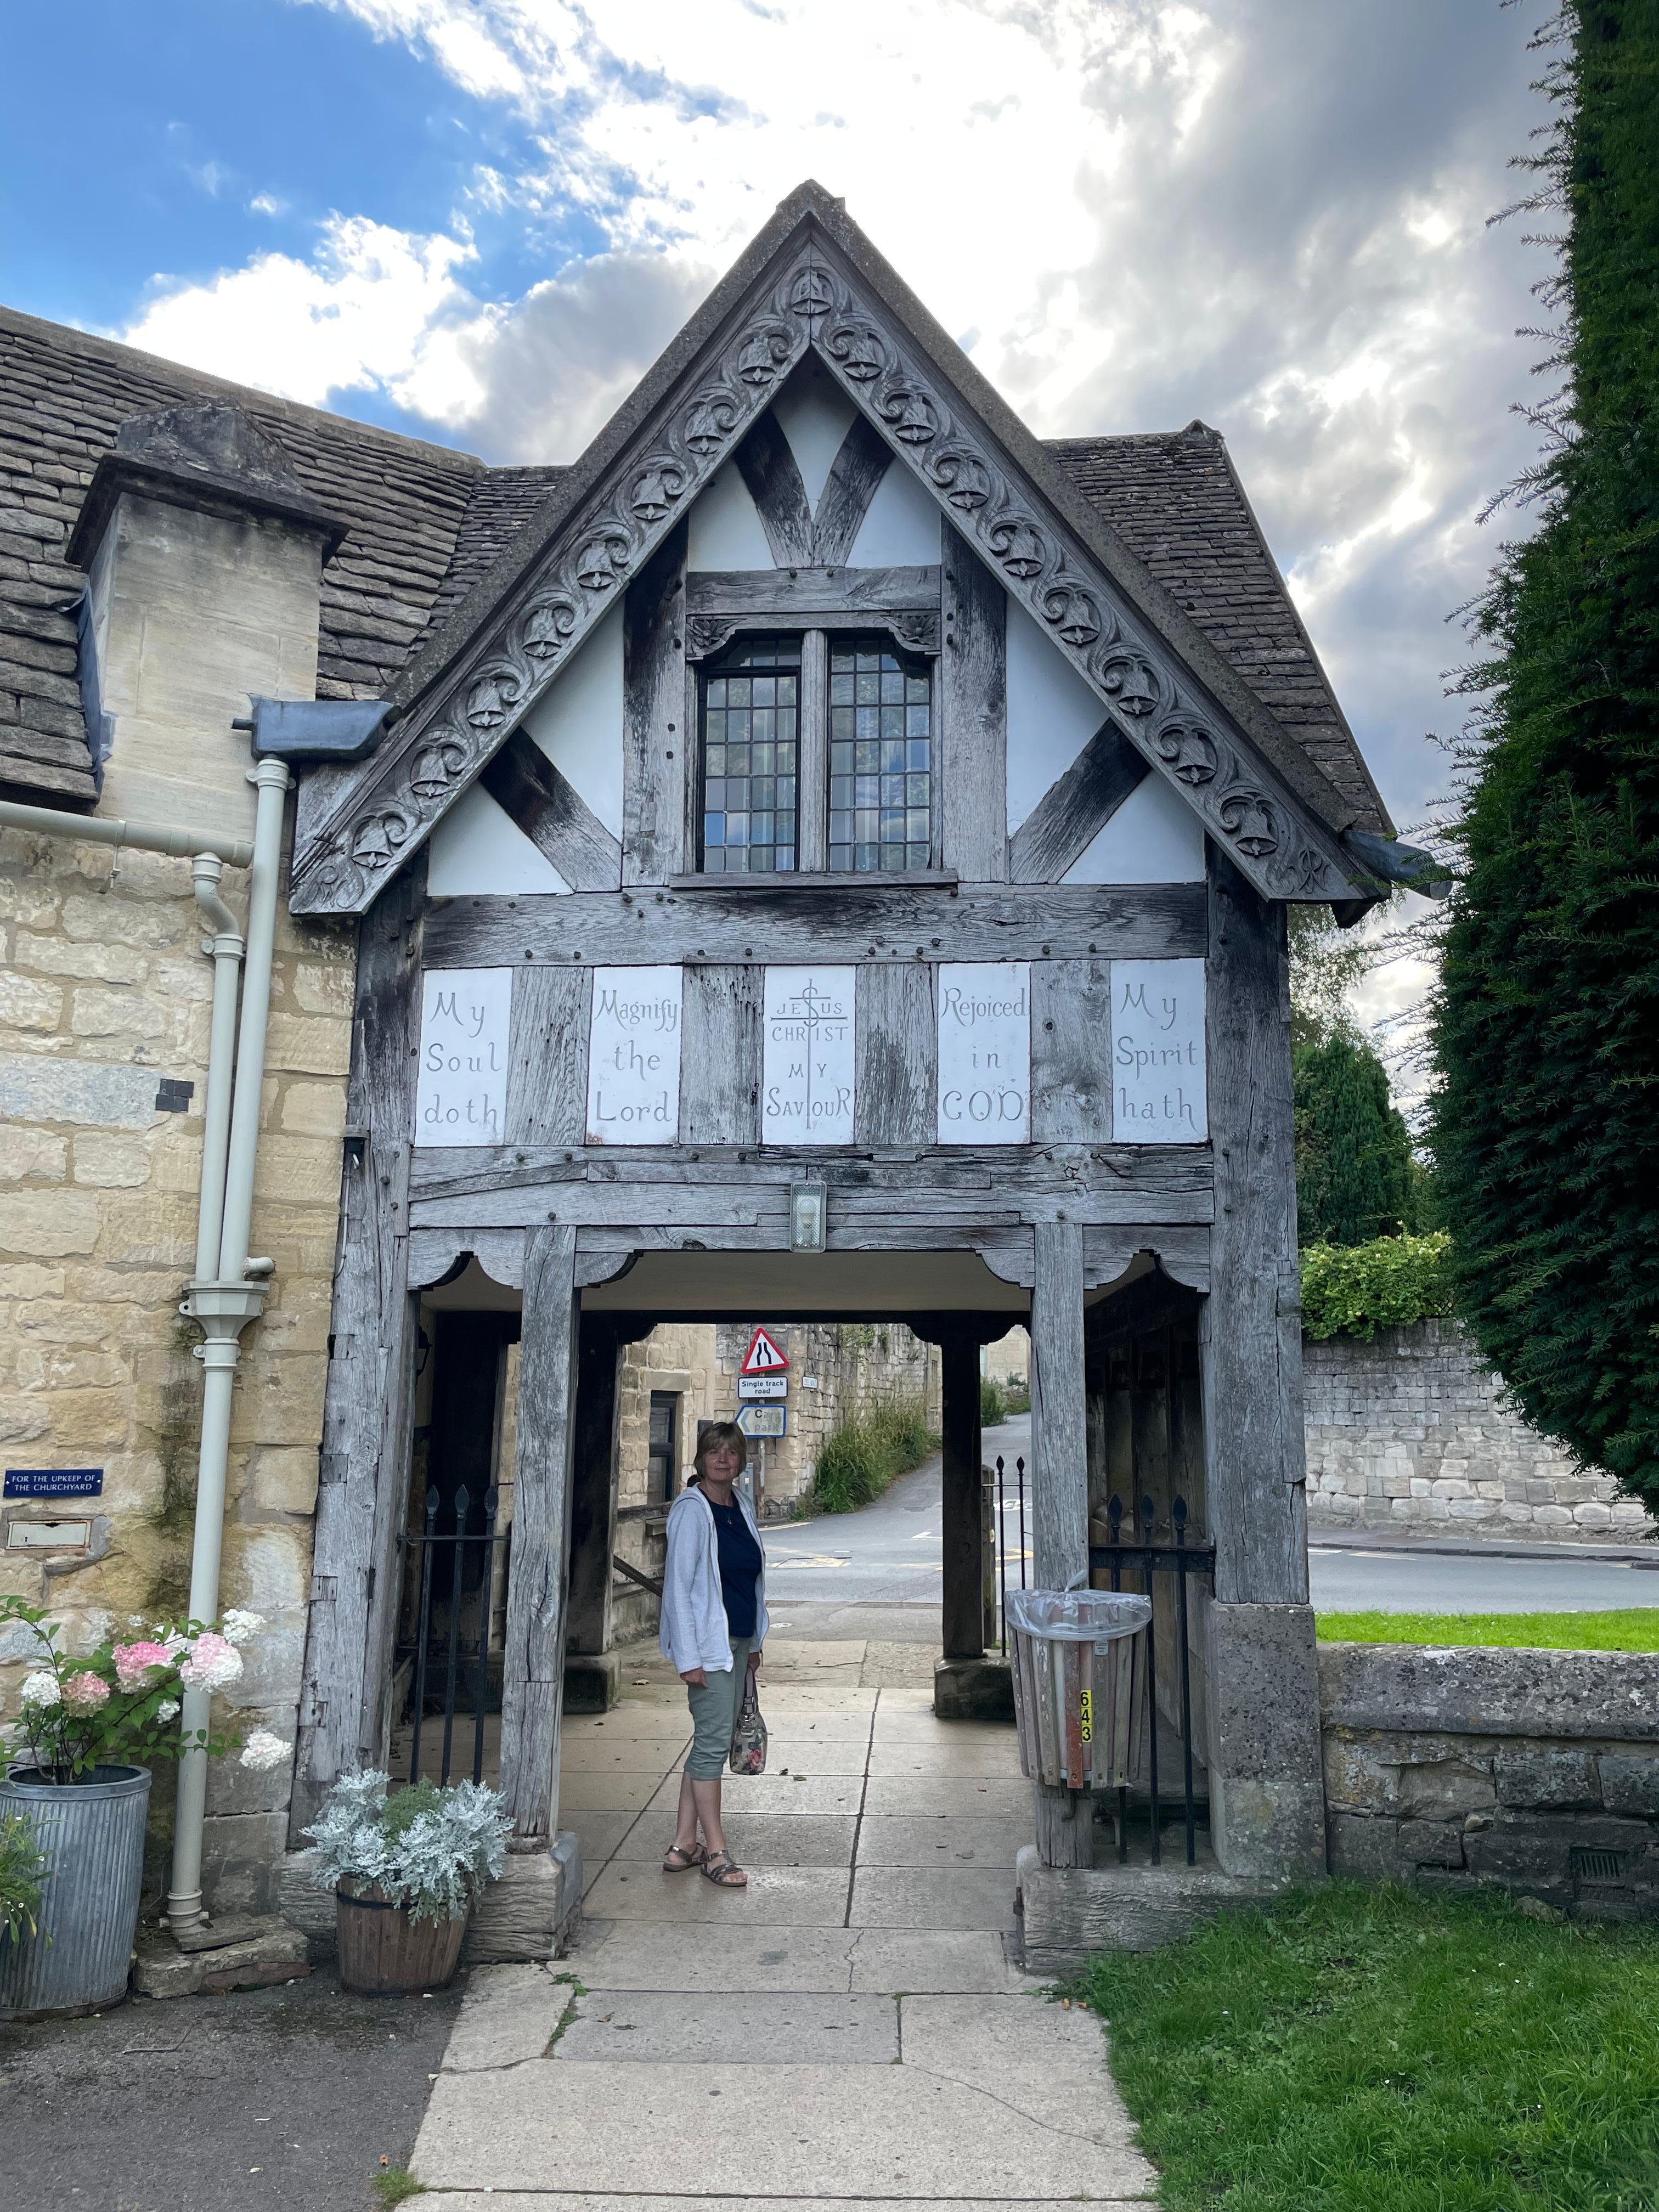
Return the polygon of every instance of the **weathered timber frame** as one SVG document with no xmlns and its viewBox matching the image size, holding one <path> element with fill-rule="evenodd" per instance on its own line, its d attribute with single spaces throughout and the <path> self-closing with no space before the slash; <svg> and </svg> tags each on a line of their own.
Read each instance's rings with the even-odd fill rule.
<svg viewBox="0 0 1659 2212">
<path fill-rule="evenodd" d="M 808 186 L 786 204 L 507 554 L 394 685 L 387 735 L 360 767 L 313 773 L 302 790 L 291 901 L 296 913 L 362 912 L 566 666 L 580 639 L 677 531 L 689 501 L 739 447 L 798 362 L 811 349 L 1004 590 L 1013 594 L 1100 698 L 1107 716 L 1152 769 L 1173 782 L 1258 893 L 1284 899 L 1353 901 L 1372 895 L 1337 842 L 1353 812 L 1072 487 L 828 197 Z M 636 881 L 660 881 L 668 870 L 651 845 L 623 836 Z M 680 743 L 675 764 L 684 821 L 688 745 Z"/>
</svg>

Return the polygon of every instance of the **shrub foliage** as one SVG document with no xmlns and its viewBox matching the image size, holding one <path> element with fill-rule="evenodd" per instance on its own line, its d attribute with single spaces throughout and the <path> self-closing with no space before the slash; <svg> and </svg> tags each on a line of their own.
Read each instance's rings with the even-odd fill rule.
<svg viewBox="0 0 1659 2212">
<path fill-rule="evenodd" d="M 1308 1335 L 1322 1340 L 1340 1333 L 1370 1341 L 1379 1327 L 1404 1327 L 1423 1319 L 1446 1316 L 1454 1310 L 1450 1237 L 1443 1231 L 1427 1234 L 1382 1237 L 1353 1247 L 1323 1243 L 1305 1248 L 1301 1255 L 1303 1325 Z"/>
<path fill-rule="evenodd" d="M 829 1437 L 819 1452 L 815 1479 L 816 1501 L 819 1511 L 835 1513 L 854 1511 L 879 1496 L 899 1474 L 920 1464 L 938 1446 L 939 1437 L 927 1429 L 923 1404 L 918 1398 L 894 1397 L 874 1405 L 864 1416 L 843 1420 Z"/>
<path fill-rule="evenodd" d="M 1460 829 L 1464 877 L 1449 927 L 1435 1032 L 1441 1083 L 1432 1132 L 1443 1218 L 1454 1236 L 1459 1308 L 1529 1419 L 1636 1492 L 1659 1500 L 1659 6 L 1655 0 L 1581 0 L 1562 17 L 1563 49 L 1546 82 L 1560 106 L 1534 201 L 1566 215 L 1558 295 L 1566 312 L 1560 353 L 1570 389 L 1541 413 L 1555 446 L 1525 485 L 1542 503 L 1537 534 L 1506 551 L 1476 619 L 1490 654 L 1464 681 L 1490 700 Z"/>
</svg>

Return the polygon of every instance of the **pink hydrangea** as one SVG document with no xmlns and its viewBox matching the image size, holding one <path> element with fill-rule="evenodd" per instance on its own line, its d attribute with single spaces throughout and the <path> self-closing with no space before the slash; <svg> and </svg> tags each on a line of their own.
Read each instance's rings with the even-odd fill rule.
<svg viewBox="0 0 1659 2212">
<path fill-rule="evenodd" d="M 96 1710 L 106 1702 L 111 1693 L 108 1684 L 94 1673 L 88 1670 L 69 1677 L 63 1685 L 63 1702 L 67 1706 L 87 1711 Z"/>
<path fill-rule="evenodd" d="M 197 1638 L 179 1668 L 180 1678 L 189 1687 L 210 1690 L 222 1689 L 239 1679 L 243 1671 L 243 1662 L 238 1650 L 222 1636 L 207 1631 Z"/>
<path fill-rule="evenodd" d="M 119 1687 L 130 1692 L 143 1687 L 145 1676 L 154 1669 L 170 1668 L 173 1657 L 163 1645 L 155 1641 L 141 1640 L 113 1648 L 113 1662 Z"/>
</svg>

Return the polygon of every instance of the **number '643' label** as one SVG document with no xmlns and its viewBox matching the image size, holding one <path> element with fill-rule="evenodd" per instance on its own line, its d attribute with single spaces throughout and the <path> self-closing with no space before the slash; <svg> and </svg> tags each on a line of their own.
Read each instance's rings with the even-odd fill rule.
<svg viewBox="0 0 1659 2212">
<path fill-rule="evenodd" d="M 1085 1690 L 1080 1692 L 1079 1705 L 1080 1740 L 1086 1744 L 1092 1740 L 1092 1698 L 1091 1690 Z"/>
</svg>

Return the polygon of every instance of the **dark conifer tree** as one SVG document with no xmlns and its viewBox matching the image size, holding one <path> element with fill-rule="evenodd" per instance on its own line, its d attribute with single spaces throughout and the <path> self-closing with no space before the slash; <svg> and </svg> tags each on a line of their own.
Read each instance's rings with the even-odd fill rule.
<svg viewBox="0 0 1659 2212">
<path fill-rule="evenodd" d="M 1365 1044 L 1338 1030 L 1320 1042 L 1299 1046 L 1293 1056 L 1299 1243 L 1352 1246 L 1414 1226 L 1416 1185 L 1409 1135 L 1404 1120 L 1390 1103 L 1387 1073 L 1376 1054 Z"/>
<path fill-rule="evenodd" d="M 1461 828 L 1465 876 L 1449 924 L 1435 1031 L 1440 1083 L 1433 1137 L 1443 1218 L 1455 1237 L 1460 1307 L 1530 1419 L 1651 1502 L 1659 1502 L 1659 0 L 1579 0 L 1561 18 L 1562 50 L 1547 81 L 1561 109 L 1535 200 L 1565 215 L 1560 279 L 1565 392 L 1540 415 L 1554 446 L 1525 487 L 1543 503 L 1536 536 L 1505 552 L 1478 619 L 1492 655 L 1467 681 L 1490 701 Z"/>
</svg>

